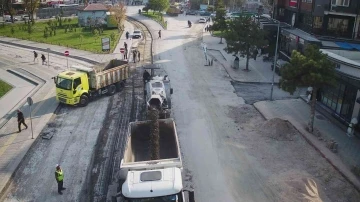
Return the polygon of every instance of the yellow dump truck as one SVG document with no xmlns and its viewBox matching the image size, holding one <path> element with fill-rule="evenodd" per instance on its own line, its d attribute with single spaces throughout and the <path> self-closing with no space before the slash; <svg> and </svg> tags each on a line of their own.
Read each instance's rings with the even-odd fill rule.
<svg viewBox="0 0 360 202">
<path fill-rule="evenodd" d="M 103 95 L 105 94 L 109 95 L 113 95 L 116 91 L 122 88 L 127 78 L 129 78 L 129 73 L 130 69 L 127 61 L 117 60 L 111 60 L 110 62 L 102 63 L 91 67 L 87 67 L 76 65 L 72 66 L 70 69 L 60 73 L 55 77 L 53 77 L 54 81 L 56 85 L 56 98 L 59 102 L 70 105 L 86 106 L 91 98 L 97 96 Z"/>
</svg>

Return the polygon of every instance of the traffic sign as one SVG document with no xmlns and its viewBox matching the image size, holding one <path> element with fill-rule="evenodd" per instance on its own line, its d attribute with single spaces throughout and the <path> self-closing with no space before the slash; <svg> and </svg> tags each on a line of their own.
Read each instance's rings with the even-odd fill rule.
<svg viewBox="0 0 360 202">
<path fill-rule="evenodd" d="M 28 97 L 27 100 L 27 102 L 29 106 L 33 105 L 33 101 L 31 97 Z"/>
<path fill-rule="evenodd" d="M 66 51 L 64 52 L 65 56 L 69 56 L 69 51 Z"/>
<path fill-rule="evenodd" d="M 125 48 L 120 48 L 120 52 L 123 53 L 125 52 Z"/>
</svg>

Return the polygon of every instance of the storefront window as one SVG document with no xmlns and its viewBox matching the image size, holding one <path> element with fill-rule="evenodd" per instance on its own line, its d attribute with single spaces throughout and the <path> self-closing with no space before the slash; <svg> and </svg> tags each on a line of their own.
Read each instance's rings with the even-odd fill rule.
<svg viewBox="0 0 360 202">
<path fill-rule="evenodd" d="M 313 27 L 316 28 L 322 28 L 323 18 L 321 17 L 314 17 Z"/>
<path fill-rule="evenodd" d="M 349 20 L 347 19 L 330 18 L 329 18 L 328 27 L 329 30 L 336 31 L 346 32 L 348 28 Z"/>
<path fill-rule="evenodd" d="M 338 83 L 335 87 L 331 87 L 325 88 L 323 92 L 321 94 L 321 102 L 325 105 L 331 109 L 338 115 L 342 118 L 350 122 L 352 114 L 356 97 L 357 90 L 355 86 L 344 84 L 346 83 Z"/>
</svg>

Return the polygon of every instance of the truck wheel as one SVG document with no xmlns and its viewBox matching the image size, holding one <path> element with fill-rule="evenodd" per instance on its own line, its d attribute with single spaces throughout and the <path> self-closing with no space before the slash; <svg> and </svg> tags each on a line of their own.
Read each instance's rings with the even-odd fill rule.
<svg viewBox="0 0 360 202">
<path fill-rule="evenodd" d="M 108 93 L 106 94 L 110 96 L 115 94 L 116 90 L 116 89 L 115 85 L 110 85 L 108 88 Z"/>
<path fill-rule="evenodd" d="M 87 105 L 89 101 L 89 99 L 87 95 L 82 95 L 80 98 L 80 100 L 79 105 L 82 107 L 88 106 Z"/>
</svg>

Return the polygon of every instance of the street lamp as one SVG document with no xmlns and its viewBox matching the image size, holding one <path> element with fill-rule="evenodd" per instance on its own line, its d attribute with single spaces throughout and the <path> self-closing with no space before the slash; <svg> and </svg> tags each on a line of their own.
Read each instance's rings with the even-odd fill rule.
<svg viewBox="0 0 360 202">
<path fill-rule="evenodd" d="M 273 96 L 274 80 L 275 72 L 277 61 L 278 44 L 280 29 L 280 21 L 278 21 L 276 20 L 278 24 L 277 31 L 277 37 L 276 41 L 275 56 L 274 61 L 273 72 L 272 76 L 271 91 L 270 100 L 273 100 Z"/>
</svg>

